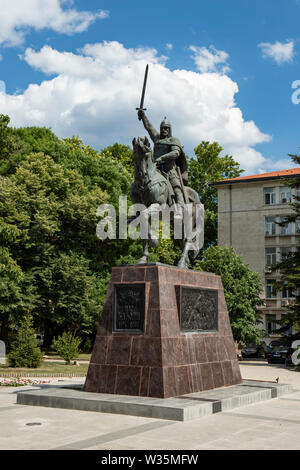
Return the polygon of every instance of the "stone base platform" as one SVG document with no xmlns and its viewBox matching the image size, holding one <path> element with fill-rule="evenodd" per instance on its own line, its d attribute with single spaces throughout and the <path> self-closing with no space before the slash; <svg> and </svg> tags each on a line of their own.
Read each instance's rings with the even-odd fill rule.
<svg viewBox="0 0 300 470">
<path fill-rule="evenodd" d="M 155 263 L 151 264 L 113 267 L 105 301 L 101 316 L 85 384 L 84 391 L 97 393 L 158 398 L 168 398 L 228 386 L 236 385 L 242 382 L 240 371 L 222 285 L 221 277 L 211 273 L 199 272 Z"/>
<path fill-rule="evenodd" d="M 198 418 L 267 400 L 293 392 L 292 385 L 267 382 L 244 380 L 241 384 L 217 389 L 164 399 L 156 398 L 85 392 L 82 389 L 82 384 L 77 384 L 57 386 L 44 386 L 38 390 L 29 390 L 18 392 L 17 397 L 17 404 L 48 407 L 119 414 L 179 421 L 186 421 Z"/>
</svg>

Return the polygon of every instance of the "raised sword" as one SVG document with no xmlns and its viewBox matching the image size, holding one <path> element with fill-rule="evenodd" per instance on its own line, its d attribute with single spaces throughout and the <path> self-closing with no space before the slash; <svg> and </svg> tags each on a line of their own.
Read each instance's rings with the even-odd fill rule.
<svg viewBox="0 0 300 470">
<path fill-rule="evenodd" d="M 146 87 L 147 82 L 148 70 L 149 66 L 147 63 L 144 76 L 144 80 L 143 85 L 141 99 L 140 103 L 140 107 L 135 109 L 137 110 L 141 110 L 145 111 L 146 109 L 147 108 L 143 108 L 144 104 L 144 100 Z"/>
</svg>

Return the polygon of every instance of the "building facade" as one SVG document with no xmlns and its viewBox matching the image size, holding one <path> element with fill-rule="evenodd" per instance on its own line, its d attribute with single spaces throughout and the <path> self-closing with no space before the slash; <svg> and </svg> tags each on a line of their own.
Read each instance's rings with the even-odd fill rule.
<svg viewBox="0 0 300 470">
<path fill-rule="evenodd" d="M 286 185 L 288 180 L 300 174 L 300 168 L 294 169 L 224 180 L 213 184 L 218 189 L 218 245 L 232 247 L 242 256 L 243 260 L 253 270 L 260 274 L 263 286 L 262 296 L 265 300 L 265 306 L 261 307 L 262 315 L 262 327 L 272 336 L 276 336 L 275 331 L 278 327 L 275 322 L 284 315 L 286 307 L 292 300 L 292 293 L 288 288 L 276 292 L 274 281 L 280 279 L 280 271 L 272 271 L 272 266 L 279 262 L 283 257 L 296 250 L 297 242 L 300 235 L 300 220 L 281 227 L 276 223 L 284 220 L 286 215 L 292 213 L 289 204 L 293 199 L 294 194 L 300 197 L 300 188 L 292 189 Z"/>
</svg>

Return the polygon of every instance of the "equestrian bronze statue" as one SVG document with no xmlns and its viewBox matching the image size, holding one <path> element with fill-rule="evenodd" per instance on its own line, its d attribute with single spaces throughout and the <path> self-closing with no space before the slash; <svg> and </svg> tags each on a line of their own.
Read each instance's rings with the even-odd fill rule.
<svg viewBox="0 0 300 470">
<path fill-rule="evenodd" d="M 189 257 L 190 250 L 195 258 L 203 245 L 203 225 L 204 209 L 196 192 L 191 188 L 187 186 L 188 180 L 188 167 L 186 157 L 179 139 L 173 137 L 171 124 L 165 117 L 161 123 L 159 132 L 156 130 L 147 117 L 143 107 L 148 71 L 147 65 L 144 81 L 140 106 L 137 110 L 139 120 L 141 120 L 154 145 L 153 152 L 147 137 L 133 139 L 134 162 L 135 168 L 135 179 L 130 192 L 131 199 L 134 204 L 142 204 L 148 208 L 155 206 L 157 211 L 157 206 L 174 208 L 175 217 L 180 217 L 183 225 L 186 221 L 185 216 L 189 216 L 193 237 L 186 235 L 184 228 L 182 232 L 183 236 L 180 242 L 182 249 L 182 253 L 178 266 L 182 268 L 187 268 L 190 262 Z M 149 239 L 143 239 L 143 254 L 138 263 L 147 263 L 149 254 L 148 244 L 156 244 L 149 231 Z M 195 245 L 195 238 L 198 239 Z"/>
</svg>

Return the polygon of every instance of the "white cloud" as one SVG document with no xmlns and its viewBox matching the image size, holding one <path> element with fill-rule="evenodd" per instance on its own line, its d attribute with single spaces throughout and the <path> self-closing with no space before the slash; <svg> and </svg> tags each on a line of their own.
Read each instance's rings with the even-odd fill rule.
<svg viewBox="0 0 300 470">
<path fill-rule="evenodd" d="M 64 0 L 0 0 L 0 43 L 9 46 L 18 46 L 23 44 L 26 35 L 30 29 L 39 30 L 46 28 L 51 29 L 59 33 L 70 34 L 81 32 L 86 30 L 92 22 L 99 19 L 108 17 L 108 11 L 100 10 L 95 13 L 84 11 L 79 11 L 73 8 L 65 8 L 71 3 Z"/>
<path fill-rule="evenodd" d="M 100 149 L 117 141 L 131 145 L 132 138 L 146 133 L 142 125 L 138 120 L 135 109 L 139 103 L 146 63 L 150 65 L 145 100 L 148 116 L 156 129 L 165 115 L 173 125 L 173 134 L 180 139 L 188 155 L 193 155 L 193 150 L 202 140 L 217 141 L 223 146 L 224 152 L 232 154 L 241 164 L 242 168 L 253 169 L 262 165 L 265 159 L 254 147 L 259 143 L 268 141 L 270 137 L 259 130 L 253 121 L 245 121 L 241 110 L 236 106 L 234 98 L 239 86 L 227 76 L 216 73 L 201 73 L 184 70 L 169 70 L 166 65 L 166 57 L 158 56 L 155 49 L 127 49 L 121 44 L 115 41 L 87 45 L 77 53 L 60 52 L 46 45 L 39 52 L 27 48 L 23 59 L 31 66 L 45 73 L 55 75 L 38 84 L 31 84 L 23 93 L 12 95 L 0 94 L 0 112 L 10 115 L 13 126 L 23 126 L 34 125 L 51 127 L 59 137 L 78 135 L 87 143 Z"/>
<path fill-rule="evenodd" d="M 4 81 L 0 80 L 0 93 L 6 93 L 6 85 Z"/>
<path fill-rule="evenodd" d="M 166 44 L 166 49 L 168 50 L 172 50 L 173 48 L 173 44 L 169 43 Z"/>
<path fill-rule="evenodd" d="M 294 55 L 294 42 L 295 41 L 291 40 L 283 44 L 277 40 L 274 44 L 266 42 L 265 43 L 261 43 L 257 46 L 261 48 L 263 57 L 265 58 L 269 57 L 273 59 L 278 65 L 282 64 L 286 62 L 292 62 Z"/>
<path fill-rule="evenodd" d="M 212 44 L 209 49 L 205 47 L 198 47 L 193 45 L 188 48 L 193 52 L 193 58 L 196 65 L 198 69 L 201 73 L 215 72 L 219 72 L 224 74 L 230 72 L 230 67 L 226 63 L 229 58 L 227 51 L 217 50 Z"/>
<path fill-rule="evenodd" d="M 290 158 L 284 158 L 286 159 L 282 159 L 276 160 L 266 159 L 264 163 L 261 167 L 257 169 L 257 173 L 263 173 L 277 171 L 295 168 L 295 162 Z"/>
</svg>

